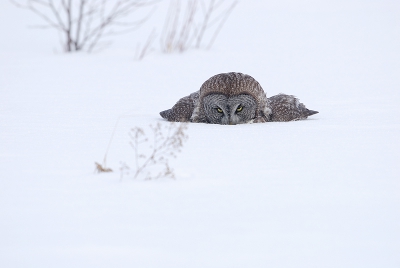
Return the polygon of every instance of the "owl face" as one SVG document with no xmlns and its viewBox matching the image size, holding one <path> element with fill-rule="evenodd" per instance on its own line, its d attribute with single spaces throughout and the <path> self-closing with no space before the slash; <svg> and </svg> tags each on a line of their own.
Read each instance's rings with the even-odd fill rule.
<svg viewBox="0 0 400 268">
<path fill-rule="evenodd" d="M 256 101 L 253 97 L 247 94 L 242 94 L 234 96 L 227 96 L 223 94 L 211 94 L 203 97 L 203 108 L 208 122 L 214 124 L 228 124 L 232 125 L 246 123 L 255 118 L 256 110 L 257 106 Z"/>
</svg>

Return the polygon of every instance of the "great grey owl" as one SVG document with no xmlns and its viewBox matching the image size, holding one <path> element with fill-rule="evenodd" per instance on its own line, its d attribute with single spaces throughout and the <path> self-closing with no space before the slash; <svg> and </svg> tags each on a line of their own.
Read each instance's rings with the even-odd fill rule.
<svg viewBox="0 0 400 268">
<path fill-rule="evenodd" d="M 220 124 L 228 124 L 232 125 L 246 123 L 259 123 L 275 121 L 289 121 L 305 119 L 310 116 L 319 112 L 307 109 L 297 98 L 291 95 L 281 94 L 268 98 L 260 85 L 253 77 L 240 73 L 232 72 L 215 75 L 204 82 L 199 91 L 193 93 L 181 99 L 170 109 L 160 112 L 161 116 L 169 121 L 178 122 L 190 122 Z"/>
</svg>

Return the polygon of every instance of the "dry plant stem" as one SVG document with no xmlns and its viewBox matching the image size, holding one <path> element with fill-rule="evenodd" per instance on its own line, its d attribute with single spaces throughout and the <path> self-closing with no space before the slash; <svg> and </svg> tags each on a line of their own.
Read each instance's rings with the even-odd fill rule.
<svg viewBox="0 0 400 268">
<path fill-rule="evenodd" d="M 167 53 L 172 52 L 174 46 L 173 43 L 174 43 L 179 21 L 180 7 L 180 2 L 176 1 L 171 1 L 169 7 L 167 14 L 166 21 L 165 21 L 161 39 L 161 43 L 162 51 Z"/>
<path fill-rule="evenodd" d="M 187 5 L 184 22 L 183 26 L 180 32 L 179 39 L 179 41 L 177 45 L 179 51 L 182 52 L 188 49 L 191 43 L 190 40 L 191 33 L 191 29 L 193 28 L 194 19 L 197 7 L 197 1 L 188 1 Z"/>
<path fill-rule="evenodd" d="M 146 170 L 148 170 L 152 166 L 162 166 L 165 168 L 156 175 L 152 175 L 150 171 L 149 171 L 145 179 L 154 179 L 162 177 L 176 178 L 173 172 L 169 165 L 169 157 L 176 157 L 176 156 L 187 137 L 184 131 L 188 126 L 185 124 L 181 124 L 177 126 L 172 123 L 163 129 L 161 124 L 158 122 L 156 126 L 151 126 L 153 133 L 153 143 L 151 147 L 151 152 L 149 156 L 142 154 L 140 154 L 139 145 L 148 141 L 144 132 L 143 129 L 137 127 L 133 128 L 129 134 L 131 138 L 130 144 L 134 150 L 136 170 L 134 176 L 135 179 Z M 167 134 L 165 137 L 163 131 L 167 129 Z M 143 162 L 139 161 L 144 158 Z"/>
<path fill-rule="evenodd" d="M 107 163 L 107 158 L 110 147 L 114 138 L 115 133 L 117 129 L 119 123 L 122 118 L 127 118 L 134 117 L 136 116 L 128 115 L 121 115 L 123 116 L 119 116 L 115 124 L 110 138 L 107 146 L 105 154 L 103 159 L 103 163 L 102 166 L 105 167 L 107 166 L 106 161 Z"/>
<path fill-rule="evenodd" d="M 135 59 L 140 61 L 141 60 L 146 56 L 152 52 L 152 48 L 151 47 L 157 35 L 155 30 L 154 28 L 141 50 L 140 47 L 140 43 L 137 47 Z"/>
<path fill-rule="evenodd" d="M 127 17 L 141 8 L 155 4 L 158 0 L 120 0 L 116 1 L 106 0 L 59 0 L 55 1 L 51 0 L 25 0 L 25 4 L 19 3 L 23 1 L 9 0 L 18 7 L 29 10 L 37 15 L 44 20 L 45 24 L 37 27 L 40 28 L 53 28 L 62 33 L 63 33 L 63 48 L 65 52 L 81 51 L 82 50 L 89 52 L 93 51 L 103 37 L 121 34 L 137 29 L 148 19 L 152 12 L 143 18 L 132 21 Z"/>
<path fill-rule="evenodd" d="M 224 16 L 223 16 L 221 21 L 218 27 L 214 33 L 207 47 L 207 49 L 210 49 L 212 46 L 219 33 L 229 16 L 232 11 L 238 2 L 239 1 L 235 1 L 224 13 Z"/>
<path fill-rule="evenodd" d="M 128 165 L 124 162 L 120 162 L 120 180 L 121 182 L 124 175 L 125 173 L 125 175 L 129 175 L 129 171 L 130 169 Z"/>
<path fill-rule="evenodd" d="M 181 2 L 178 0 L 175 1 L 171 1 L 164 26 L 161 39 L 161 46 L 163 52 L 170 53 L 176 51 L 182 52 L 186 50 L 190 47 L 192 41 L 195 35 L 194 31 L 195 27 L 194 23 L 197 10 L 198 2 L 197 0 L 186 1 L 186 7 L 182 22 L 180 22 L 181 12 Z"/>
<path fill-rule="evenodd" d="M 204 15 L 204 19 L 199 32 L 197 36 L 196 48 L 200 48 L 200 45 L 205 32 L 207 28 L 209 19 L 210 19 L 211 15 L 214 10 L 214 0 L 211 0 L 211 2 L 209 6 Z M 204 1 L 201 1 L 201 3 L 204 10 L 205 8 L 205 6 Z"/>
<path fill-rule="evenodd" d="M 195 40 L 195 48 L 199 48 L 202 46 L 205 35 L 213 27 L 214 31 L 206 47 L 208 50 L 212 46 L 220 31 L 237 3 L 237 1 L 235 1 L 225 9 L 222 8 L 225 2 L 224 0 L 210 0 L 208 4 L 203 0 L 192 0 L 186 2 L 186 9 L 181 19 L 181 2 L 178 0 L 171 0 L 161 37 L 161 47 L 163 52 L 167 53 L 171 53 L 176 51 L 181 53 L 189 49 Z M 199 14 L 199 6 L 202 12 L 203 13 Z M 216 28 L 212 26 L 217 25 Z"/>
</svg>

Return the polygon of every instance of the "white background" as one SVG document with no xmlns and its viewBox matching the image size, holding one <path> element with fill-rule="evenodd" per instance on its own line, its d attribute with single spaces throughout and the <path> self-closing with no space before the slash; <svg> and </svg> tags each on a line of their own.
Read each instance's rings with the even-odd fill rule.
<svg viewBox="0 0 400 268">
<path fill-rule="evenodd" d="M 400 267 L 400 107 L 400 1 L 266 1 L 244 0 L 239 2 L 211 50 L 191 50 L 183 54 L 166 55 L 156 50 L 142 61 L 134 61 L 136 45 L 146 39 L 153 25 L 160 33 L 168 2 L 161 3 L 152 18 L 141 30 L 116 38 L 110 48 L 98 54 L 62 54 L 56 31 L 32 29 L 27 26 L 42 22 L 34 14 L 18 9 L 7 1 L 0 2 L 0 267 L 339 267 Z M 190 124 L 187 132 L 189 139 L 178 158 L 170 162 L 177 176 L 176 180 L 166 179 L 147 181 L 126 176 L 120 181 L 120 161 L 133 161 L 128 135 L 129 129 L 136 126 L 145 128 L 158 122 L 166 124 L 157 113 L 171 107 L 180 98 L 198 90 L 204 81 L 215 74 L 229 71 L 243 72 L 256 78 L 270 97 L 281 92 L 296 95 L 309 108 L 320 112 L 304 121 L 228 126 L 200 124 Z M 115 172 L 108 174 L 93 174 L 95 160 L 101 163 L 116 122 L 121 116 L 108 155 L 107 163 Z"/>
</svg>

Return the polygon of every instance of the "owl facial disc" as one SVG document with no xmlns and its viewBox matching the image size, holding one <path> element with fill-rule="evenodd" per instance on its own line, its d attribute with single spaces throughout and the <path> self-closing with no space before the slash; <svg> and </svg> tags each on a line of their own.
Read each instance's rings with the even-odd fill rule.
<svg viewBox="0 0 400 268">
<path fill-rule="evenodd" d="M 248 122 L 255 116 L 256 110 L 256 103 L 255 99 L 251 96 L 247 94 L 242 94 L 235 96 L 227 96 L 223 94 L 211 94 L 204 97 L 203 102 L 203 107 L 208 122 L 214 124 L 234 125 Z"/>
</svg>

